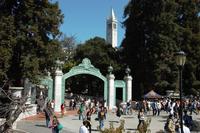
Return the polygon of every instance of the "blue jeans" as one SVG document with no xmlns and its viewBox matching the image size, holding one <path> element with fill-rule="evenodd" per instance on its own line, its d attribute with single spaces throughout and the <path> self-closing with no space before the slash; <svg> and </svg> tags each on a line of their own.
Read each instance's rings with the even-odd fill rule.
<svg viewBox="0 0 200 133">
<path fill-rule="evenodd" d="M 84 118 L 83 113 L 80 113 L 79 116 L 79 120 L 82 120 L 80 119 L 84 120 Z"/>
<path fill-rule="evenodd" d="M 99 126 L 101 130 L 104 126 L 104 120 L 99 120 Z"/>
<path fill-rule="evenodd" d="M 49 127 L 50 123 L 50 118 L 46 118 L 46 127 Z"/>
</svg>

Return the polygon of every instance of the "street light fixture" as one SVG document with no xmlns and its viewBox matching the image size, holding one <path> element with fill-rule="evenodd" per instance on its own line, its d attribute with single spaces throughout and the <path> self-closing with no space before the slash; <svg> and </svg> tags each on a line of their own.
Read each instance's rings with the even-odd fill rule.
<svg viewBox="0 0 200 133">
<path fill-rule="evenodd" d="M 178 52 L 175 54 L 176 62 L 177 65 L 179 70 L 179 86 L 180 100 L 180 119 L 181 133 L 185 133 L 183 131 L 183 111 L 182 96 L 182 72 L 186 59 L 186 55 L 183 51 L 179 51 L 181 52 Z"/>
</svg>

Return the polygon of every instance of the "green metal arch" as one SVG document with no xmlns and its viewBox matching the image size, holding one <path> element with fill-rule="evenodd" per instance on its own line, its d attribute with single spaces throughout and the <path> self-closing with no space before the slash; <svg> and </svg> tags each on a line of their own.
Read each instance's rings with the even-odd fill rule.
<svg viewBox="0 0 200 133">
<path fill-rule="evenodd" d="M 49 76 L 45 77 L 45 78 L 41 80 L 40 84 L 43 85 L 48 86 L 48 98 L 49 100 L 53 100 L 53 79 Z"/>
<path fill-rule="evenodd" d="M 70 71 L 62 76 L 62 102 L 64 102 L 65 85 L 65 80 L 76 75 L 85 74 L 92 75 L 99 78 L 100 79 L 104 82 L 104 98 L 107 102 L 108 101 L 107 96 L 108 92 L 107 92 L 108 90 L 107 85 L 107 81 L 106 77 L 105 77 L 100 73 L 99 69 L 98 69 L 93 66 L 88 58 L 84 58 L 82 61 L 82 63 L 77 66 L 73 67 Z"/>
</svg>

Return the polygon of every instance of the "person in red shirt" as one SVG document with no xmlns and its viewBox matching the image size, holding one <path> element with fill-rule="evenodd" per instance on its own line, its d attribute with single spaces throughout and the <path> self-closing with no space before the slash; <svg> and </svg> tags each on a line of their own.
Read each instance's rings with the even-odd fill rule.
<svg viewBox="0 0 200 133">
<path fill-rule="evenodd" d="M 61 117 L 63 117 L 65 112 L 65 107 L 63 102 L 61 105 Z"/>
</svg>

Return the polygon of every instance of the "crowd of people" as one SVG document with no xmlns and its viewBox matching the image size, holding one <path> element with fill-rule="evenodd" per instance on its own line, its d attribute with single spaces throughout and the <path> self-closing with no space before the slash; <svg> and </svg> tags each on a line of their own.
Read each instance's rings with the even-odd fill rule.
<svg viewBox="0 0 200 133">
<path fill-rule="evenodd" d="M 140 114 L 151 114 L 152 111 L 152 116 L 159 116 L 161 111 L 168 113 L 168 118 L 166 121 L 164 128 L 165 132 L 169 133 L 173 133 L 177 132 L 180 133 L 181 128 L 180 123 L 180 113 L 181 109 L 180 108 L 180 104 L 181 104 L 179 99 L 175 100 L 177 99 L 164 98 L 166 99 L 154 100 L 144 100 L 139 102 L 135 102 L 135 108 L 142 111 L 139 111 L 139 115 L 141 115 L 142 117 L 138 117 L 139 119 L 139 125 L 144 122 L 143 120 L 143 115 Z M 190 133 L 194 126 L 194 122 L 192 118 L 192 114 L 194 113 L 197 115 L 199 114 L 200 108 L 200 103 L 199 99 L 195 98 L 187 98 L 182 101 L 182 110 L 184 113 L 183 118 L 182 116 L 183 122 L 182 120 L 183 125 L 183 129 L 184 133 Z"/>
<path fill-rule="evenodd" d="M 132 115 L 133 111 L 138 111 L 138 124 L 137 128 L 140 128 L 143 124 L 144 126 L 145 120 L 147 115 L 153 116 L 151 117 L 159 116 L 162 111 L 168 114 L 168 118 L 167 119 L 164 127 L 163 128 L 167 133 L 169 132 L 171 133 L 180 132 L 180 101 L 175 99 L 165 98 L 163 99 L 159 99 L 136 101 L 131 101 L 118 103 L 116 107 L 112 112 L 116 114 L 116 117 L 120 117 L 119 118 L 123 115 Z M 92 125 L 91 123 L 92 115 L 96 115 L 95 120 L 99 121 L 99 128 L 100 130 L 104 128 L 104 123 L 106 119 L 108 114 L 107 115 L 106 101 L 104 100 L 100 100 L 87 98 L 83 98 L 78 101 L 74 99 L 70 99 L 68 103 L 63 103 L 61 106 L 61 117 L 64 116 L 66 110 L 76 110 L 78 115 L 79 120 L 83 121 L 83 126 L 82 124 L 79 130 L 80 133 L 91 133 Z M 183 101 L 182 104 L 184 114 L 183 117 L 183 127 L 184 133 L 190 133 L 190 130 L 192 130 L 194 123 L 192 117 L 193 112 L 194 113 L 198 116 L 200 109 L 200 103 L 199 99 L 194 98 L 192 99 L 188 98 Z M 46 102 L 46 107 L 42 109 L 45 113 L 46 121 L 46 126 L 52 128 L 52 133 L 59 133 L 58 126 L 60 124 L 56 116 L 53 112 L 54 110 L 54 106 L 55 104 L 53 100 L 51 101 Z"/>
</svg>

